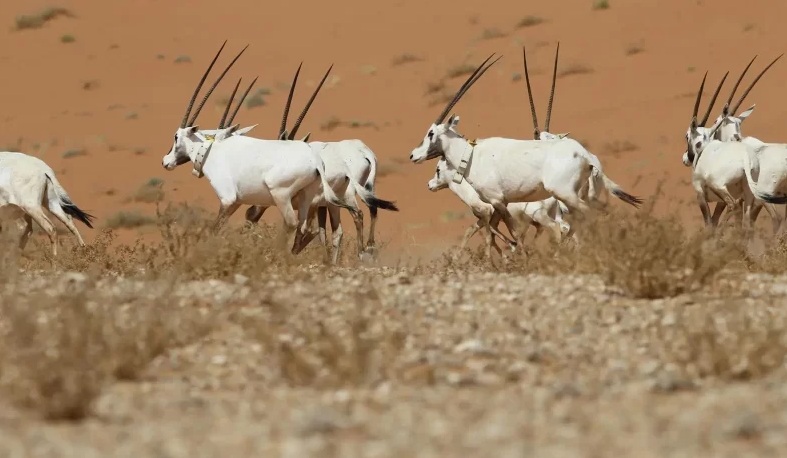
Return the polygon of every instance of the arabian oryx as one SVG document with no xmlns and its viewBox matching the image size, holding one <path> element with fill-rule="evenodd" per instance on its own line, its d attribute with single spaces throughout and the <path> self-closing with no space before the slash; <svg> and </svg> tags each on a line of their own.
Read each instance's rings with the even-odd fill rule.
<svg viewBox="0 0 787 458">
<path fill-rule="evenodd" d="M 420 163 L 426 160 L 444 157 L 450 167 L 458 171 L 456 179 L 466 179 L 484 201 L 492 205 L 501 215 L 516 241 L 520 238 L 511 215 L 507 209 L 507 204 L 513 202 L 532 202 L 554 197 L 561 201 L 573 212 L 585 213 L 598 204 L 592 200 L 586 200 L 582 195 L 582 188 L 588 185 L 592 172 L 597 169 L 591 163 L 584 147 L 577 141 L 569 138 L 540 140 L 524 140 L 493 137 L 469 141 L 457 131 L 459 117 L 455 115 L 444 121 L 448 113 L 466 92 L 497 60 L 484 67 L 490 56 L 467 80 L 429 128 L 420 145 L 413 149 L 409 157 L 412 163 Z M 634 203 L 637 199 L 618 190 L 621 197 Z"/>
<path fill-rule="evenodd" d="M 79 208 L 71 199 L 56 177 L 53 169 L 40 159 L 20 152 L 0 152 L 0 219 L 22 219 L 25 225 L 19 241 L 19 248 L 24 249 L 33 230 L 33 220 L 46 232 L 52 245 L 52 255 L 57 256 L 57 231 L 44 211 L 46 209 L 66 226 L 69 231 L 76 237 L 80 246 L 86 245 L 71 218 L 76 218 L 88 227 L 93 228 L 91 223 L 94 217 Z"/>
<path fill-rule="evenodd" d="M 781 58 L 783 54 L 777 57 L 757 75 L 734 105 L 730 106 L 735 91 L 746 72 L 757 56 L 752 59 L 742 73 L 714 126 L 718 125 L 715 138 L 724 141 L 742 141 L 754 149 L 749 153 L 751 178 L 756 182 L 759 190 L 771 195 L 784 194 L 787 190 L 787 145 L 778 143 L 765 143 L 754 137 L 742 135 L 741 128 L 742 122 L 752 114 L 755 104 L 739 114 L 735 114 L 745 98 L 764 73 Z M 761 209 L 765 207 L 771 217 L 774 234 L 778 234 L 784 218 L 778 211 L 773 204 L 765 203 L 755 200 L 748 216 L 750 224 L 754 224 Z M 714 216 L 722 211 L 717 207 Z"/>
<path fill-rule="evenodd" d="M 195 123 L 201 109 L 214 89 L 246 48 L 236 56 L 208 91 L 190 119 L 191 108 L 202 85 L 225 45 L 225 41 L 201 79 L 191 98 L 180 126 L 176 131 L 172 148 L 162 159 L 162 164 L 168 171 L 188 162 L 193 162 L 193 174 L 198 177 L 206 176 L 219 199 L 221 206 L 213 229 L 217 231 L 241 205 L 276 205 L 282 213 L 287 238 L 294 234 L 292 253 L 297 255 L 315 234 L 305 234 L 316 211 L 315 203 L 325 192 L 325 199 L 340 206 L 346 206 L 332 191 L 325 180 L 323 162 L 305 143 L 274 140 L 264 140 L 233 134 L 237 126 L 222 130 L 220 139 L 206 137 Z M 297 204 L 298 212 L 293 208 L 293 201 Z"/>
<path fill-rule="evenodd" d="M 582 196 L 595 202 L 601 197 L 611 193 L 623 201 L 637 208 L 643 202 L 638 198 L 630 195 L 623 191 L 621 187 L 605 175 L 600 161 L 596 155 L 583 148 L 586 158 L 594 168 L 587 187 L 583 187 L 583 191 L 588 190 Z M 523 45 L 523 62 L 526 86 L 534 129 L 534 140 L 560 140 L 568 138 L 569 133 L 553 134 L 549 132 L 551 118 L 554 99 L 559 56 L 559 41 L 556 47 L 556 51 L 553 68 L 552 83 L 547 108 L 544 129 L 539 129 L 533 94 L 531 88 L 525 47 Z M 600 206 L 607 205 L 601 201 Z"/>
<path fill-rule="evenodd" d="M 743 210 L 742 215 L 749 215 L 755 198 L 771 204 L 780 204 L 787 203 L 787 196 L 778 196 L 759 190 L 756 182 L 752 180 L 750 168 L 750 155 L 752 147 L 741 141 L 722 141 L 714 138 L 721 123 L 716 123 L 711 129 L 703 129 L 704 123 L 697 123 L 697 113 L 707 75 L 706 71 L 696 98 L 689 127 L 686 132 L 687 150 L 683 158 L 684 165 L 692 165 L 692 182 L 706 227 L 715 227 L 714 222 L 711 217 L 708 202 L 712 199 L 719 199 L 736 212 Z M 750 219 L 746 218 L 746 224 Z"/>
<path fill-rule="evenodd" d="M 319 154 L 325 165 L 326 179 L 337 195 L 343 196 L 343 200 L 355 209 L 350 211 L 356 227 L 358 256 L 362 259 L 364 254 L 374 248 L 374 229 L 378 207 L 387 210 L 398 211 L 396 205 L 392 202 L 374 196 L 374 180 L 376 176 L 376 156 L 361 140 L 345 140 L 336 142 L 310 142 L 309 146 Z M 322 201 L 318 208 L 318 223 L 321 242 L 326 245 L 326 217 L 329 213 L 333 235 L 332 245 L 333 249 L 332 264 L 338 262 L 343 231 L 341 226 L 339 208 L 327 201 Z M 331 69 L 328 70 L 310 98 L 293 126 L 292 131 L 288 133 L 286 127 L 288 114 L 301 66 L 299 65 L 294 77 L 284 109 L 279 135 L 280 140 L 293 140 L 307 112 L 327 77 Z M 372 221 L 370 229 L 369 243 L 365 248 L 363 228 L 363 214 L 357 206 L 355 195 L 358 195 L 370 210 Z M 256 224 L 263 215 L 265 207 L 257 205 L 246 210 L 246 220 Z"/>
<path fill-rule="evenodd" d="M 450 168 L 444 158 L 440 158 L 437 163 L 435 175 L 427 184 L 429 190 L 433 192 L 448 188 L 458 196 L 471 210 L 478 220 L 465 231 L 459 250 L 463 251 L 470 238 L 480 229 L 484 228 L 485 221 L 489 221 L 495 210 L 492 205 L 482 201 L 475 189 L 465 180 L 455 181 L 454 176 L 456 171 Z M 521 235 L 518 242 L 522 243 L 527 229 L 531 225 L 536 227 L 535 241 L 545 227 L 552 229 L 554 234 L 568 234 L 570 227 L 563 219 L 562 214 L 569 211 L 564 205 L 553 197 L 544 200 L 535 202 L 513 202 L 508 204 L 507 208 L 516 222 Z M 495 244 L 493 234 L 511 246 L 515 245 L 497 229 L 496 225 L 490 225 L 491 231 L 485 232 L 486 256 L 490 258 L 492 247 L 502 256 L 500 248 Z M 555 239 L 561 240 L 559 235 Z"/>
</svg>

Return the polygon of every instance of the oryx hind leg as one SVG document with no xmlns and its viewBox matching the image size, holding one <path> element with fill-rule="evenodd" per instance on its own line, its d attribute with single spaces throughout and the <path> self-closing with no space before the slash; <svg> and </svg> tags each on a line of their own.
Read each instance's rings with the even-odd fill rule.
<svg viewBox="0 0 787 458">
<path fill-rule="evenodd" d="M 341 245 L 343 237 L 343 230 L 340 219 L 340 208 L 333 205 L 328 205 L 327 210 L 330 220 L 332 235 L 332 256 L 331 261 L 333 265 L 337 264 L 340 255 Z"/>
<path fill-rule="evenodd" d="M 58 246 L 57 237 L 57 233 L 53 224 L 46 215 L 41 206 L 23 206 L 22 208 L 25 213 L 42 228 L 49 238 L 52 246 L 52 252 L 53 256 L 57 256 L 57 250 Z M 32 226 L 28 225 L 29 229 L 25 229 L 25 232 L 32 230 Z"/>
<path fill-rule="evenodd" d="M 319 233 L 320 240 L 323 245 L 327 245 L 327 231 L 326 227 L 327 221 L 328 210 L 327 206 L 320 206 L 317 211 L 317 217 L 318 221 Z M 336 229 L 332 228 L 332 232 Z"/>
<path fill-rule="evenodd" d="M 85 243 L 81 235 L 73 222 L 73 219 L 68 215 L 65 212 L 57 201 L 50 201 L 49 204 L 48 209 L 56 218 L 62 222 L 65 226 L 77 239 L 79 246 L 85 246 Z"/>
</svg>

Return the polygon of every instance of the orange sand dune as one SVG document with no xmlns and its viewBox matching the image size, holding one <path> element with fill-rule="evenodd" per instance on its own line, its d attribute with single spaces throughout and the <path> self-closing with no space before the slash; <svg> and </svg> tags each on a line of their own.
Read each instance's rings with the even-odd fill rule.
<svg viewBox="0 0 787 458">
<path fill-rule="evenodd" d="M 39 1 L 6 1 L 0 12 L 0 69 L 0 148 L 19 149 L 47 160 L 77 203 L 103 221 L 119 211 L 153 212 L 153 205 L 126 201 L 149 178 L 163 178 L 167 201 L 191 201 L 215 210 L 218 203 L 207 181 L 193 178 L 187 165 L 169 173 L 160 166 L 195 83 L 222 41 L 230 40 L 217 69 L 247 43 L 251 44 L 203 111 L 198 124 L 213 128 L 220 117 L 219 99 L 227 96 L 239 75 L 247 82 L 259 74 L 258 86 L 270 89 L 263 107 L 243 108 L 236 120 L 244 125 L 260 123 L 252 135 L 266 137 L 276 133 L 289 82 L 300 61 L 304 64 L 293 110 L 297 113 L 329 64 L 336 66 L 305 121 L 302 132 L 312 131 L 314 140 L 362 139 L 374 150 L 385 173 L 378 181 L 378 195 L 398 202 L 400 213 L 380 212 L 379 239 L 421 254 L 454 244 L 472 218 L 450 190 L 430 194 L 425 185 L 434 172 L 434 162 L 413 166 L 406 159 L 443 105 L 430 105 L 426 87 L 445 79 L 446 91 L 453 93 L 465 78 L 447 78 L 450 69 L 462 64 L 476 65 L 493 51 L 505 55 L 454 109 L 462 118 L 461 130 L 469 137 L 500 136 L 531 138 L 532 129 L 523 79 L 514 77 L 522 71 L 521 45 L 527 45 L 538 109 L 543 123 L 555 43 L 561 41 L 561 71 L 573 73 L 559 77 L 551 131 L 569 132 L 602 159 L 606 173 L 632 193 L 647 198 L 662 178 L 672 211 L 679 211 L 694 225 L 700 218 L 681 158 L 694 94 L 706 69 L 710 71 L 706 98 L 726 70 L 731 70 L 727 90 L 752 55 L 760 55 L 744 85 L 782 49 L 787 2 L 752 0 L 745 5 L 731 0 L 698 1 L 672 0 L 611 1 L 609 9 L 594 9 L 592 0 L 541 2 L 505 0 L 484 3 L 462 0 L 446 3 L 405 0 L 384 3 L 353 0 L 291 4 L 280 2 L 164 2 L 145 0 L 130 2 L 61 1 L 76 17 L 59 17 L 36 29 L 12 31 L 16 17 L 50 5 Z M 747 133 L 778 142 L 787 113 L 787 69 L 781 61 L 761 81 L 745 102 L 760 104 L 745 126 Z M 517 27 L 528 16 L 544 20 L 539 24 Z M 420 60 L 396 65 L 395 59 L 408 54 Z M 86 154 L 63 158 L 64 151 L 83 148 Z M 268 211 L 265 221 L 280 221 L 277 211 Z M 175 63 L 177 56 L 190 56 L 191 62 Z M 92 240 L 97 231 L 84 230 L 85 239 Z M 62 43 L 63 35 L 72 35 L 74 42 Z M 340 120 L 333 130 L 322 129 Z M 244 218 L 241 210 L 232 221 Z"/>
</svg>

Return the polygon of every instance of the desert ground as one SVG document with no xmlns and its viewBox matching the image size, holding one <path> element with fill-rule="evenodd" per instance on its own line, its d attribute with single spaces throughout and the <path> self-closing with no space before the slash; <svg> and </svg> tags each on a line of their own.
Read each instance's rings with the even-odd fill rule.
<svg viewBox="0 0 787 458">
<path fill-rule="evenodd" d="M 51 258 L 47 239 L 39 234 L 22 254 L 5 240 L 0 248 L 0 452 L 4 456 L 777 456 L 787 454 L 787 335 L 784 305 L 787 244 L 767 238 L 768 216 L 761 216 L 755 242 L 743 241 L 734 229 L 712 236 L 702 231 L 688 170 L 681 162 L 693 101 L 704 72 L 709 71 L 703 107 L 724 72 L 730 71 L 721 100 L 750 58 L 759 55 L 743 84 L 783 51 L 786 4 L 778 1 L 574 0 L 559 2 L 388 2 L 237 2 L 119 2 L 11 0 L 0 9 L 0 150 L 22 151 L 47 161 L 76 204 L 97 217 L 94 230 L 78 226 L 88 245 L 80 249 L 64 232 L 59 257 Z M 377 264 L 366 265 L 352 259 L 354 228 L 345 213 L 345 253 L 338 267 L 326 266 L 318 243 L 294 258 L 271 244 L 281 219 L 275 208 L 267 211 L 259 228 L 242 228 L 243 208 L 218 237 L 206 230 L 219 204 L 207 181 L 193 177 L 187 164 L 169 172 L 161 165 L 197 80 L 224 39 L 229 42 L 212 75 L 246 44 L 251 44 L 202 111 L 198 125 L 214 128 L 237 77 L 260 80 L 236 119 L 242 126 L 258 124 L 251 136 L 274 137 L 294 71 L 304 62 L 292 110 L 297 114 L 327 68 L 335 67 L 300 129 L 314 140 L 362 139 L 379 157 L 378 196 L 397 202 L 400 212 L 381 212 L 376 232 L 382 244 Z M 522 46 L 526 45 L 540 123 L 544 118 L 556 43 L 560 41 L 560 60 L 551 132 L 569 132 L 601 159 L 606 174 L 646 203 L 640 211 L 613 200 L 611 215 L 591 217 L 581 245 L 538 243 L 504 265 L 482 259 L 477 236 L 467 253 L 455 253 L 457 242 L 475 218 L 450 191 L 428 192 L 435 161 L 412 165 L 407 156 L 470 70 L 493 51 L 504 56 L 455 107 L 465 136 L 531 138 L 532 130 L 522 69 Z M 779 141 L 787 110 L 787 73 L 781 60 L 763 77 L 742 106 L 758 105 L 743 131 L 767 141 Z"/>
</svg>

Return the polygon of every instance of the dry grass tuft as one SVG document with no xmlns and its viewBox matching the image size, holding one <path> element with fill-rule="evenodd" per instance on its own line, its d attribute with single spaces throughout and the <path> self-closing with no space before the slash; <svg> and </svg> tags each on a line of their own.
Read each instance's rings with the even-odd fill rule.
<svg viewBox="0 0 787 458">
<path fill-rule="evenodd" d="M 194 307 L 174 300 L 167 289 L 152 293 L 148 290 L 110 295 L 96 292 L 96 280 L 86 276 L 73 274 L 62 277 L 58 285 L 53 286 L 40 282 L 32 289 L 5 288 L 0 295 L 0 321 L 2 349 L 0 355 L 0 391 L 17 405 L 33 410 L 48 420 L 80 420 L 91 414 L 94 402 L 111 379 L 136 379 L 150 362 L 168 349 L 190 342 L 206 334 L 215 320 L 215 313 L 207 308 L 195 308 L 185 313 L 183 307 Z"/>
<path fill-rule="evenodd" d="M 71 11 L 65 8 L 59 7 L 48 7 L 36 13 L 17 16 L 15 23 L 15 30 L 35 29 L 43 27 L 47 23 L 59 17 L 67 17 L 71 18 L 75 17 Z"/>
</svg>

